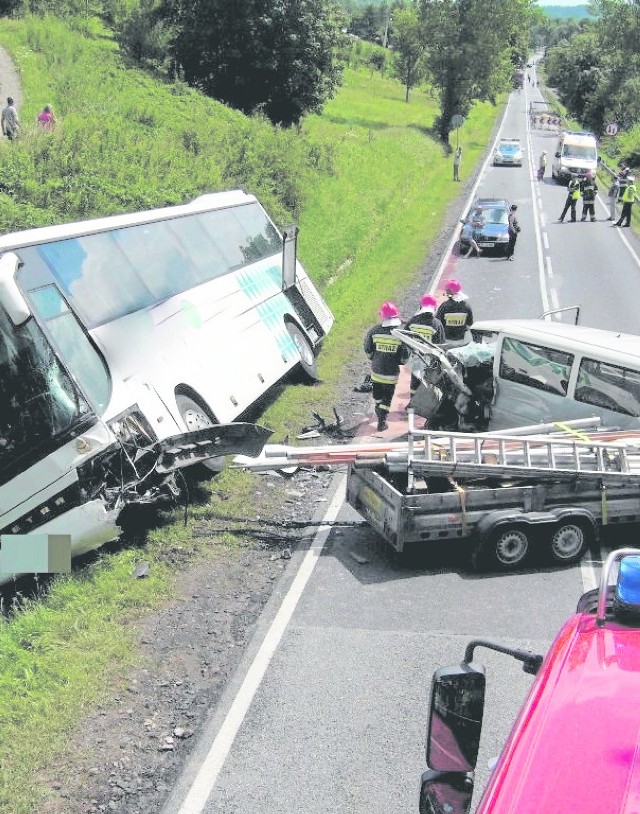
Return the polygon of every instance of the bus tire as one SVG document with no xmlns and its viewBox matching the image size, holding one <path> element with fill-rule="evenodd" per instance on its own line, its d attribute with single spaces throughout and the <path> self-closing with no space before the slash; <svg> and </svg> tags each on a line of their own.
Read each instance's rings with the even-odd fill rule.
<svg viewBox="0 0 640 814">
<path fill-rule="evenodd" d="M 579 562 L 590 543 L 590 532 L 585 523 L 573 518 L 568 518 L 552 529 L 549 547 L 552 559 L 559 564 L 573 564 Z"/>
<path fill-rule="evenodd" d="M 474 559 L 474 564 L 479 562 L 485 567 L 503 572 L 508 572 L 516 570 L 526 561 L 530 548 L 530 531 L 526 526 L 520 525 L 503 525 L 494 530 L 481 545 Z"/>
<path fill-rule="evenodd" d="M 316 360 L 313 346 L 307 337 L 299 327 L 294 322 L 286 322 L 286 328 L 301 356 L 299 367 L 307 381 L 314 382 L 318 381 Z"/>
<path fill-rule="evenodd" d="M 204 407 L 203 405 L 193 398 L 183 393 L 176 393 L 176 400 L 177 407 L 188 431 L 195 431 L 211 427 L 218 423 Z M 219 472 L 223 469 L 225 460 L 223 456 L 202 461 L 202 466 L 212 472 Z"/>
</svg>

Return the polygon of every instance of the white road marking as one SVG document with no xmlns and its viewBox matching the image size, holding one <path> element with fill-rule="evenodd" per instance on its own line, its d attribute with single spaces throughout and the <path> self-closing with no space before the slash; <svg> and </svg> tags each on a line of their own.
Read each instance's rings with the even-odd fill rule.
<svg viewBox="0 0 640 814">
<path fill-rule="evenodd" d="M 255 657 L 216 737 L 201 765 L 185 799 L 176 814 L 201 814 L 205 806 L 231 748 L 274 654 L 290 621 L 301 596 L 317 563 L 331 530 L 330 523 L 335 520 L 346 496 L 346 475 L 340 475 L 338 487 L 323 519 L 323 524 L 319 528 L 309 549 L 304 556 L 299 569 Z"/>
<path fill-rule="evenodd" d="M 546 256 L 546 267 L 547 275 L 549 279 L 552 279 L 554 275 L 553 272 L 552 261 L 550 256 Z"/>
<path fill-rule="evenodd" d="M 591 559 L 583 559 L 580 563 L 580 569 L 584 592 L 591 590 L 599 586 L 599 576 L 596 567 L 600 565 Z"/>
<path fill-rule="evenodd" d="M 545 230 L 542 234 L 542 238 L 544 247 L 546 251 L 549 251 L 549 242 L 547 234 Z"/>
</svg>

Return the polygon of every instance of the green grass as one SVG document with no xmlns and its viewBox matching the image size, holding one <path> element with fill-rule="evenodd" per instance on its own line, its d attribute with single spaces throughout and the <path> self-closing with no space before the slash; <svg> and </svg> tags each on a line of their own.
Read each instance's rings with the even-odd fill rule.
<svg viewBox="0 0 640 814">
<path fill-rule="evenodd" d="M 19 141 L 0 150 L 0 227 L 5 230 L 184 201 L 203 191 L 242 186 L 258 194 L 279 224 L 299 218 L 301 259 L 326 296 L 337 320 L 320 357 L 321 386 L 287 388 L 261 419 L 281 436 L 308 423 L 311 409 L 325 410 L 334 403 L 338 384 L 352 355 L 360 352 L 364 331 L 376 319 L 379 302 L 398 295 L 415 278 L 459 186 L 451 182 L 451 160 L 429 133 L 437 111 L 430 94 L 415 90 L 408 105 L 400 84 L 368 71 L 347 71 L 343 88 L 322 114 L 305 120 L 301 133 L 279 131 L 260 119 L 248 119 L 179 85 L 160 85 L 138 71 L 125 70 L 109 37 L 86 38 L 57 20 L 5 20 L 0 20 L 0 36 L 20 68 L 24 99 L 22 122 L 32 122 L 43 104 L 51 101 L 62 122 L 51 136 L 27 132 Z M 212 560 L 238 546 L 237 536 L 223 533 L 204 542 L 193 534 L 194 527 L 215 516 L 242 516 L 254 488 L 253 476 L 231 470 L 204 487 L 209 494 L 193 508 L 187 527 L 177 515 L 149 534 L 145 549 L 104 556 L 98 564 L 75 576 L 58 580 L 38 604 L 27 603 L 0 625 L 0 725 L 3 747 L 0 759 L 0 813 L 24 814 L 38 810 L 47 789 L 37 782 L 55 765 L 64 766 L 67 740 L 84 714 L 119 685 L 135 658 L 130 621 L 158 606 L 172 591 L 171 559 Z M 469 172 L 484 150 L 498 111 L 487 105 L 477 105 L 459 134 L 464 150 L 463 175 Z M 151 579 L 137 581 L 130 576 L 139 557 L 151 562 Z"/>
</svg>

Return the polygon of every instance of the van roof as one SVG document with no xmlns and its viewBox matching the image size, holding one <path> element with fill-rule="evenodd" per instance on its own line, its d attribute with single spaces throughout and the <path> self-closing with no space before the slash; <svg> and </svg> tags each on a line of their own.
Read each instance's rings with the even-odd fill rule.
<svg viewBox="0 0 640 814">
<path fill-rule="evenodd" d="M 489 320 L 474 322 L 471 330 L 498 332 L 532 343 L 547 345 L 572 353 L 608 361 L 614 364 L 627 363 L 636 368 L 640 367 L 640 336 L 577 325 L 573 325 L 539 319 L 523 320 L 508 319 L 504 320 Z"/>
<path fill-rule="evenodd" d="M 564 131 L 560 136 L 560 140 L 574 144 L 592 144 L 596 139 L 595 134 L 588 132 Z"/>
<path fill-rule="evenodd" d="M 502 754 L 476 814 L 549 814 L 557 812 L 575 812 L 581 814 L 636 814 L 640 800 L 640 715 L 640 630 L 609 620 L 604 627 L 596 627 L 595 614 L 579 613 L 571 617 L 559 633 L 546 658 Z"/>
</svg>

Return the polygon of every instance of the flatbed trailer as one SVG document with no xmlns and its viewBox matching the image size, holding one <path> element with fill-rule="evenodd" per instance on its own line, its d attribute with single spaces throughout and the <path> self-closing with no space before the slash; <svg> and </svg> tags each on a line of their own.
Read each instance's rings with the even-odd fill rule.
<svg viewBox="0 0 640 814">
<path fill-rule="evenodd" d="M 439 541 L 469 541 L 473 566 L 509 571 L 521 567 L 534 552 L 544 553 L 557 563 L 568 564 L 579 561 L 604 527 L 640 522 L 640 471 L 635 467 L 634 443 L 616 441 L 604 443 L 472 434 L 420 432 L 411 427 L 408 455 L 388 454 L 384 463 L 372 466 L 358 462 L 350 464 L 347 479 L 347 500 L 397 552 Z"/>
</svg>

